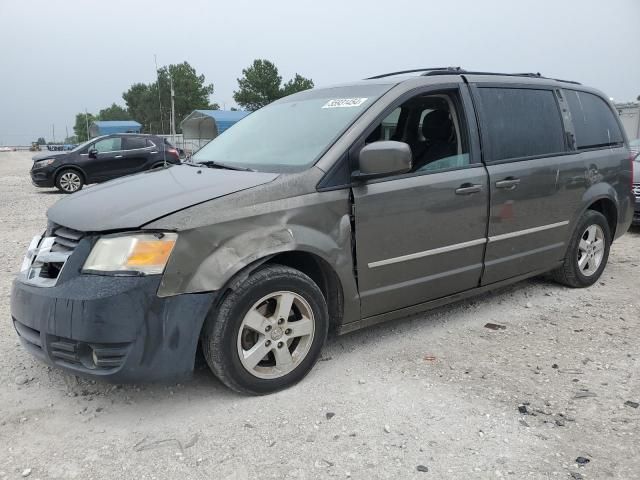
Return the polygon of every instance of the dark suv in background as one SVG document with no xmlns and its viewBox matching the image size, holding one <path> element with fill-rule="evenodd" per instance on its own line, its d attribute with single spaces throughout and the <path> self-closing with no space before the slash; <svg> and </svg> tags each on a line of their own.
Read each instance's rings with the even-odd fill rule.
<svg viewBox="0 0 640 480">
<path fill-rule="evenodd" d="M 86 184 L 102 182 L 127 175 L 161 167 L 166 164 L 176 164 L 180 163 L 178 150 L 165 139 L 154 135 L 132 134 L 113 134 L 92 139 L 67 152 L 47 152 L 33 156 L 33 166 L 30 172 L 33 184 L 38 187 L 50 188 L 55 186 L 64 193 L 72 193 L 78 191 Z"/>
</svg>

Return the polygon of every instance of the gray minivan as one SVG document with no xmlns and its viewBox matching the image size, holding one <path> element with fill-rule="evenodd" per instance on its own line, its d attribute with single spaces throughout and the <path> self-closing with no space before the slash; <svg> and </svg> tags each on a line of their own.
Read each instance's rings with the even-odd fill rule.
<svg viewBox="0 0 640 480">
<path fill-rule="evenodd" d="M 402 317 L 546 272 L 570 287 L 586 287 L 596 282 L 605 267 L 611 243 L 628 229 L 633 217 L 632 166 L 628 144 L 614 109 L 602 93 L 576 83 L 527 74 L 508 75 L 450 69 L 424 69 L 377 76 L 363 81 L 297 93 L 254 112 L 200 150 L 189 163 L 118 179 L 74 194 L 57 202 L 48 212 L 47 231 L 33 239 L 12 290 L 11 317 L 23 345 L 38 358 L 74 373 L 123 383 L 181 377 L 192 371 L 199 344 L 210 368 L 223 383 L 240 392 L 265 395 L 300 381 L 316 362 L 329 331 L 341 333 Z"/>
</svg>

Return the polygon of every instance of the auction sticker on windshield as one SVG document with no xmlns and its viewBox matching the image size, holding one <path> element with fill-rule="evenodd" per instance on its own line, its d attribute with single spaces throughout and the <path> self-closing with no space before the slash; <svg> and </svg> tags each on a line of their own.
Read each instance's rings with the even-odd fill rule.
<svg viewBox="0 0 640 480">
<path fill-rule="evenodd" d="M 333 99 L 328 101 L 322 108 L 340 108 L 353 107 L 357 107 L 363 104 L 368 98 L 340 98 L 338 99 Z"/>
</svg>

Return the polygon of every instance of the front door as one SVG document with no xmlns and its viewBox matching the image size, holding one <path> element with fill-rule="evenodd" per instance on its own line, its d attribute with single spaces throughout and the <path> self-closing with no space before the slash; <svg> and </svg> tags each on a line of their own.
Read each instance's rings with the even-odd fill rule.
<svg viewBox="0 0 640 480">
<path fill-rule="evenodd" d="M 479 160 L 476 149 L 469 150 L 469 129 L 458 89 L 420 95 L 409 100 L 372 130 L 366 142 L 389 138 L 409 143 L 414 157 L 414 168 L 410 173 L 376 180 L 353 186 L 357 274 L 363 318 L 424 302 L 478 286 L 480 281 L 486 237 L 488 192 L 486 170 Z"/>
<path fill-rule="evenodd" d="M 114 173 L 117 169 L 118 163 L 122 161 L 124 157 L 122 149 L 122 139 L 118 136 L 114 136 L 99 140 L 89 148 L 97 151 L 95 158 L 89 158 L 87 162 L 87 166 L 86 170 L 92 181 L 99 182 L 114 178 Z"/>
</svg>

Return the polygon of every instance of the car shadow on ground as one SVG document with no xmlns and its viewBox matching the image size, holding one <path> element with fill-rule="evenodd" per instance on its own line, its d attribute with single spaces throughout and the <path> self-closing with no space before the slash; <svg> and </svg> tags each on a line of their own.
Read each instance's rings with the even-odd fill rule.
<svg viewBox="0 0 640 480">
<path fill-rule="evenodd" d="M 46 195 L 56 194 L 57 195 L 67 195 L 57 190 L 37 190 L 36 192 L 37 194 Z"/>
</svg>

